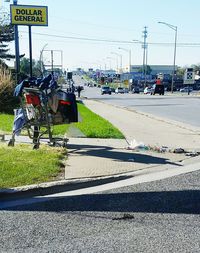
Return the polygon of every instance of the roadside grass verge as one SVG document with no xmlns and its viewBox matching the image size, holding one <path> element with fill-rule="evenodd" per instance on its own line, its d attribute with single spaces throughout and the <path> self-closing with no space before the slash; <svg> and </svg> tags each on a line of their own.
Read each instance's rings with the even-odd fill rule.
<svg viewBox="0 0 200 253">
<path fill-rule="evenodd" d="M 124 135 L 115 127 L 108 121 L 104 119 L 90 110 L 84 105 L 79 103 L 78 108 L 82 118 L 82 122 L 75 123 L 74 125 L 84 134 L 89 138 L 110 138 L 123 139 Z"/>
<path fill-rule="evenodd" d="M 94 113 L 83 104 L 81 103 L 77 103 L 78 107 L 78 111 L 82 120 L 81 122 L 69 124 L 55 125 L 53 128 L 53 135 L 58 136 L 63 136 L 66 132 L 66 135 L 68 131 L 70 126 L 77 128 L 87 137 L 90 138 L 108 138 L 123 139 L 124 135 L 115 127 L 108 121 L 106 120 Z M 13 115 L 1 114 L 0 115 L 0 131 L 7 132 L 5 133 L 10 132 L 12 131 L 13 119 Z"/>
<path fill-rule="evenodd" d="M 60 177 L 64 170 L 63 169 L 64 166 L 62 162 L 66 154 L 66 150 L 62 148 L 55 148 L 41 145 L 39 150 L 33 150 L 31 145 L 19 144 L 21 145 L 15 145 L 15 147 L 9 147 L 5 144 L 0 144 L 0 189 L 4 188 L 15 187 L 23 185 L 27 185 L 40 183 L 54 180 Z"/>
<path fill-rule="evenodd" d="M 13 121 L 14 119 L 14 115 L 9 114 L 5 114 L 1 113 L 3 114 L 0 113 L 0 131 L 7 133 L 12 132 Z"/>
</svg>

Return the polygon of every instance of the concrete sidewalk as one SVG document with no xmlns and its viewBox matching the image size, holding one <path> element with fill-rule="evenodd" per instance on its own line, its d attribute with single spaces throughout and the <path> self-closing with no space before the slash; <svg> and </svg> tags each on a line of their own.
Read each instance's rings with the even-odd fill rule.
<svg viewBox="0 0 200 253">
<path fill-rule="evenodd" d="M 84 180 L 88 180 L 103 177 L 121 175 L 144 169 L 153 168 L 159 168 L 174 165 L 179 169 L 183 166 L 192 163 L 192 159 L 184 154 L 176 154 L 169 152 L 160 153 L 152 150 L 131 150 L 127 149 L 131 141 L 135 139 L 137 142 L 141 142 L 152 147 L 158 147 L 167 146 L 169 149 L 182 148 L 188 151 L 200 151 L 199 145 L 200 139 L 200 129 L 185 125 L 176 122 L 137 112 L 99 102 L 94 100 L 84 99 L 83 101 L 85 105 L 93 111 L 109 121 L 115 126 L 122 131 L 126 138 L 121 140 L 115 139 L 102 139 L 80 138 L 73 138 L 69 136 L 68 151 L 68 158 L 66 162 L 65 173 L 65 177 L 64 179 L 68 181 L 73 179 Z M 17 142 L 25 142 L 30 143 L 30 139 L 28 137 L 21 136 L 17 137 Z M 195 163 L 199 162 L 199 158 L 195 156 Z M 8 141 L 11 136 L 7 136 Z"/>
<path fill-rule="evenodd" d="M 126 138 L 129 142 L 134 139 L 147 145 L 167 146 L 172 148 L 176 148 L 180 147 L 185 149 L 194 150 L 200 150 L 200 128 L 198 128 L 178 122 L 174 121 L 137 111 L 115 106 L 87 99 L 83 100 L 84 104 L 94 112 L 111 122 L 115 126 L 122 131 Z"/>
<path fill-rule="evenodd" d="M 108 120 L 119 129 L 123 132 L 127 140 L 104 139 L 70 138 L 68 147 L 69 151 L 69 155 L 65 173 L 65 179 L 84 178 L 117 175 L 147 168 L 171 164 L 182 166 L 185 159 L 188 160 L 185 154 L 176 154 L 168 152 L 162 153 L 149 150 L 148 151 L 140 150 L 139 151 L 127 149 L 129 143 L 134 140 L 134 139 L 147 145 L 159 147 L 166 146 L 171 149 L 182 148 L 188 151 L 200 151 L 199 145 L 200 139 L 199 135 L 200 130 L 187 125 L 183 125 L 178 122 L 170 121 L 142 113 L 137 112 L 99 102 L 93 100 L 85 99 L 83 101 L 86 106 L 99 115 Z"/>
</svg>

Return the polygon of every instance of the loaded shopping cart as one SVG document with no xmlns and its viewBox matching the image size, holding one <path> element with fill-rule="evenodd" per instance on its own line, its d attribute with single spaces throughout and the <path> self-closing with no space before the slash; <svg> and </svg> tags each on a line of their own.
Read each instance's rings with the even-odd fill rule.
<svg viewBox="0 0 200 253">
<path fill-rule="evenodd" d="M 40 143 L 40 139 L 48 139 L 49 145 L 56 146 L 61 146 L 66 147 L 68 139 L 66 138 L 61 138 L 53 137 L 53 126 L 59 124 L 67 124 L 78 121 L 78 114 L 77 109 L 76 98 L 74 94 L 70 91 L 64 90 L 59 87 L 54 79 L 53 75 L 50 75 L 43 79 L 29 79 L 25 80 L 17 86 L 15 90 L 14 95 L 19 97 L 20 101 L 20 107 L 14 110 L 15 115 L 13 127 L 13 131 L 12 136 L 8 144 L 10 146 L 14 146 L 15 140 L 15 136 L 20 134 L 22 130 L 27 130 L 29 138 L 33 139 L 33 148 L 38 150 Z"/>
</svg>

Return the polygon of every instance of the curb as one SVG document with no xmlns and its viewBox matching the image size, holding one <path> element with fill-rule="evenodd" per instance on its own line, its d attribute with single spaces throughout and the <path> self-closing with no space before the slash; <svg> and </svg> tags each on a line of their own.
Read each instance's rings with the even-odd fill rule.
<svg viewBox="0 0 200 253">
<path fill-rule="evenodd" d="M 69 191 L 81 189 L 100 185 L 118 181 L 126 179 L 130 177 L 130 175 L 120 174 L 122 175 L 117 175 L 107 176 L 92 178 L 77 179 L 67 180 L 63 180 L 38 184 L 32 185 L 28 185 L 20 187 L 15 187 L 7 189 L 4 189 L 0 190 L 0 201 L 5 201 L 12 200 L 16 198 L 23 198 L 48 195 L 55 193 L 59 193 L 65 191 Z"/>
<path fill-rule="evenodd" d="M 115 174 L 107 176 L 102 176 L 90 178 L 83 178 L 64 180 L 48 182 L 37 184 L 23 186 L 19 187 L 15 187 L 7 189 L 0 189 L 0 202 L 9 201 L 14 199 L 21 198 L 21 199 L 30 197 L 43 196 L 57 193 L 83 189 L 86 188 L 98 186 L 106 184 L 112 183 L 142 175 L 151 173 L 154 171 L 160 172 L 164 170 L 169 169 L 169 165 L 165 164 L 161 165 L 155 165 L 124 173 L 119 174 Z M 182 161 L 187 164 L 183 164 L 179 161 L 180 165 L 176 165 L 174 165 L 171 167 L 180 169 L 181 164 L 183 167 L 188 165 L 195 164 L 200 164 L 199 157 L 197 156 L 195 157 L 187 158 Z"/>
</svg>

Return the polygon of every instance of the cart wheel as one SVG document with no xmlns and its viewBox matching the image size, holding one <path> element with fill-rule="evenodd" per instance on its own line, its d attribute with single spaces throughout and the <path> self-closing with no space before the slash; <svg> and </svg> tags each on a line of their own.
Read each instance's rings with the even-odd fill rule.
<svg viewBox="0 0 200 253">
<path fill-rule="evenodd" d="M 61 147 L 62 145 L 60 143 L 56 142 L 55 141 L 54 147 Z"/>
<path fill-rule="evenodd" d="M 39 143 L 37 143 L 33 145 L 33 149 L 39 149 Z"/>
<path fill-rule="evenodd" d="M 69 140 L 68 138 L 63 138 L 63 142 L 67 143 Z"/>
<path fill-rule="evenodd" d="M 62 145 L 63 148 L 67 148 L 67 142 L 63 142 Z"/>
<path fill-rule="evenodd" d="M 8 146 L 12 146 L 13 147 L 14 146 L 14 142 L 16 142 L 12 139 L 10 139 L 9 143 L 8 141 Z"/>
</svg>

